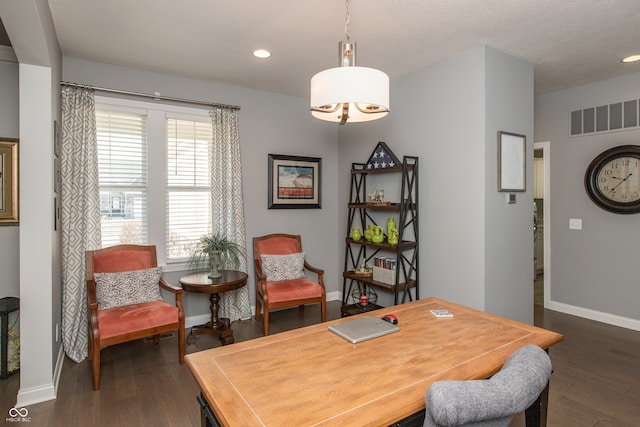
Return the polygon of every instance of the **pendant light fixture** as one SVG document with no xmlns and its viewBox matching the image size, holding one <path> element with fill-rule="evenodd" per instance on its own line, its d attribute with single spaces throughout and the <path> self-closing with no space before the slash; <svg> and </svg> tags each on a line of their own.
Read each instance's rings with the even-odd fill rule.
<svg viewBox="0 0 640 427">
<path fill-rule="evenodd" d="M 356 43 L 351 41 L 349 32 L 350 10 L 349 0 L 346 0 L 346 18 L 345 27 L 346 41 L 339 41 L 339 58 L 338 67 L 325 70 L 314 75 L 311 80 L 310 101 L 310 109 L 313 116 L 319 119 L 327 121 L 338 122 L 342 125 L 348 122 L 361 122 L 375 120 L 386 116 L 389 111 L 389 77 L 383 72 L 375 69 L 356 66 Z"/>
</svg>

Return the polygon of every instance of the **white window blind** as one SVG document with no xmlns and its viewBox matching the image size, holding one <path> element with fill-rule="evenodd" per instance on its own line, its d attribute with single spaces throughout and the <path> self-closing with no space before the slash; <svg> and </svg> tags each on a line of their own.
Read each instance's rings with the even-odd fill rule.
<svg viewBox="0 0 640 427">
<path fill-rule="evenodd" d="M 147 244 L 147 128 L 145 115 L 116 111 L 96 109 L 96 118 L 101 212 L 102 242 L 103 247 L 126 243 Z"/>
<path fill-rule="evenodd" d="M 209 121 L 196 121 L 167 118 L 167 166 L 166 217 L 167 221 L 166 234 L 167 262 L 186 260 L 192 253 L 193 245 L 204 235 L 211 233 L 211 215 L 210 146 L 212 139 L 212 127 Z"/>
</svg>

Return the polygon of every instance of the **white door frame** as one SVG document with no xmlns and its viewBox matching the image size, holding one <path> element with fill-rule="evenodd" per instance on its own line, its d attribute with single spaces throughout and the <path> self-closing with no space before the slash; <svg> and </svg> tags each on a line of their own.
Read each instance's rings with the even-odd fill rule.
<svg viewBox="0 0 640 427">
<path fill-rule="evenodd" d="M 543 153 L 543 174 L 544 178 L 543 193 L 544 202 L 543 205 L 543 222 L 544 226 L 543 233 L 543 239 L 544 243 L 543 250 L 544 277 L 543 281 L 544 295 L 544 307 L 548 309 L 551 298 L 551 280 L 550 231 L 551 227 L 550 220 L 550 141 L 543 142 L 534 142 L 534 150 L 542 149 Z"/>
</svg>

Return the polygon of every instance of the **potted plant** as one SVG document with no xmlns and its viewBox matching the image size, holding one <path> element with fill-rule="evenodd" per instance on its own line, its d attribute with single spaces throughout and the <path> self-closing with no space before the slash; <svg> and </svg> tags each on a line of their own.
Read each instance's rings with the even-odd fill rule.
<svg viewBox="0 0 640 427">
<path fill-rule="evenodd" d="M 208 268 L 210 272 L 208 278 L 217 278 L 221 276 L 220 269 L 221 265 L 233 269 L 238 269 L 245 252 L 244 248 L 238 244 L 230 240 L 219 232 L 215 234 L 202 236 L 199 241 L 195 246 L 192 254 L 189 260 L 189 267 L 197 271 Z"/>
</svg>

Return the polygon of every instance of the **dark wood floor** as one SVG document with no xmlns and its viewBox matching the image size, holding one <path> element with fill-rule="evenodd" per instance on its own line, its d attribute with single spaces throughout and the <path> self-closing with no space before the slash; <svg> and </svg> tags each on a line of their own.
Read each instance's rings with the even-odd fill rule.
<svg viewBox="0 0 640 427">
<path fill-rule="evenodd" d="M 69 360 L 65 361 L 60 380 L 57 399 L 28 407 L 31 426 L 200 426 L 199 408 L 195 398 L 199 391 L 187 367 L 177 363 L 177 336 L 163 338 L 158 346 L 142 340 L 103 349 L 101 391 L 94 392 L 91 387 L 90 368 L 87 361 L 77 364 Z M 640 333 L 547 310 L 538 305 L 536 309 L 536 324 L 564 334 L 566 340 L 552 347 L 550 353 L 554 369 L 550 390 L 548 425 L 561 427 L 582 426 L 640 426 Z M 296 308 L 271 314 L 271 329 L 273 333 L 314 323 L 319 320 L 319 310 L 311 305 L 301 317 Z M 15 398 L 19 385 L 19 375 L 0 381 L 0 424 L 4 423 L 10 408 L 15 405 Z M 233 327 L 237 341 L 250 339 L 261 335 L 263 328 L 253 320 L 234 322 Z M 215 338 L 199 335 L 196 344 L 188 348 L 187 353 L 221 345 Z M 338 318 L 340 313 L 338 300 L 328 303 L 328 319 Z M 511 426 L 524 426 L 524 419 L 520 416 L 514 419 Z"/>
</svg>

